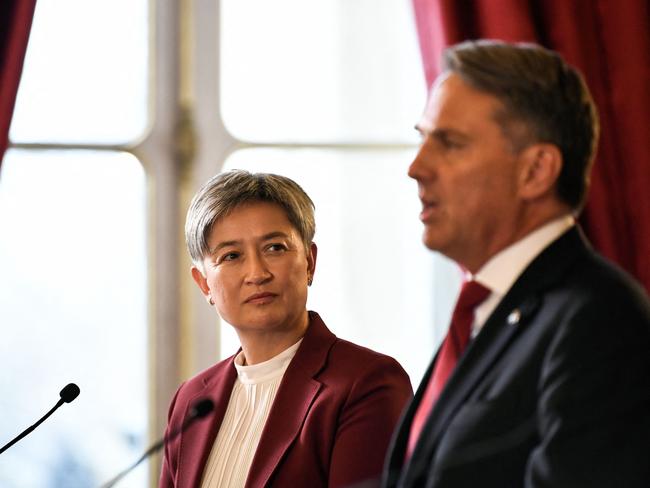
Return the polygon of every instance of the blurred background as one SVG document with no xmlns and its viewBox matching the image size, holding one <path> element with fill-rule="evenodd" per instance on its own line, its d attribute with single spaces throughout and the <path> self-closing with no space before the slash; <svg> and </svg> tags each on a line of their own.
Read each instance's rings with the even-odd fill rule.
<svg viewBox="0 0 650 488">
<path fill-rule="evenodd" d="M 460 278 L 453 265 L 424 251 L 416 187 L 405 174 L 420 139 L 414 128 L 427 95 L 410 1 L 286 0 L 245 0 L 154 2 L 143 0 L 37 0 L 0 183 L 0 321 L 3 333 L 0 349 L 4 373 L 0 379 L 0 434 L 5 442 L 38 419 L 58 400 L 59 389 L 72 380 L 81 387 L 81 396 L 0 457 L 0 486 L 8 488 L 39 487 L 96 487 L 135 460 L 164 429 L 167 406 L 179 382 L 237 350 L 237 341 L 228 324 L 221 323 L 194 287 L 181 231 L 189 198 L 208 177 L 228 167 L 284 174 L 300 183 L 316 204 L 318 259 L 316 277 L 309 296 L 309 308 L 318 311 L 336 335 L 396 356 L 417 384 L 446 325 L 445 316 L 434 329 L 434 316 L 447 314 Z M 158 466 L 140 467 L 121 483 L 124 487 L 154 484 Z"/>
</svg>

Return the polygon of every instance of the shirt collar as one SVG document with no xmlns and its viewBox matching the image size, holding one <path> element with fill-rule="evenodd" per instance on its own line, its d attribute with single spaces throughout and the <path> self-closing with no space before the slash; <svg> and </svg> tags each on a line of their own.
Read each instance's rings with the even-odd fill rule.
<svg viewBox="0 0 650 488">
<path fill-rule="evenodd" d="M 235 358 L 234 364 L 237 371 L 239 380 L 243 383 L 248 384 L 259 383 L 282 375 L 295 355 L 303 339 L 302 339 L 272 358 L 266 361 L 252 365 L 244 365 L 245 359 L 243 351 L 240 351 Z"/>
<path fill-rule="evenodd" d="M 502 296 L 506 294 L 516 280 L 532 260 L 536 257 L 551 243 L 575 224 L 575 218 L 571 215 L 564 215 L 545 224 L 518 241 L 507 247 L 495 255 L 474 275 L 473 279 L 488 287 L 492 292 Z"/>
</svg>

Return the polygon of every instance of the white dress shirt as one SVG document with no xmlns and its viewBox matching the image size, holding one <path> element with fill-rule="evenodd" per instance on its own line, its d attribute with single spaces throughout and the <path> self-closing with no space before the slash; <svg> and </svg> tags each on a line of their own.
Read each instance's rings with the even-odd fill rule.
<svg viewBox="0 0 650 488">
<path fill-rule="evenodd" d="M 512 244 L 495 255 L 473 276 L 466 277 L 477 281 L 490 289 L 492 294 L 475 309 L 474 321 L 472 327 L 471 338 L 475 337 L 479 332 L 491 314 L 524 270 L 541 252 L 576 223 L 572 215 L 565 215 L 550 222 L 540 227 L 518 241 Z"/>
</svg>

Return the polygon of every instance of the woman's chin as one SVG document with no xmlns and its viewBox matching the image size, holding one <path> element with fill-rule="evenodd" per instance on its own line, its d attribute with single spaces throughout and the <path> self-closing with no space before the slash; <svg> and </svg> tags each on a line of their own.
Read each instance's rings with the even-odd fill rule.
<svg viewBox="0 0 650 488">
<path fill-rule="evenodd" d="M 246 333 L 255 332 L 286 332 L 290 333 L 294 329 L 301 328 L 301 320 L 286 313 L 278 310 L 266 309 L 268 310 L 258 310 L 253 313 L 249 313 L 237 320 L 237 323 L 229 322 L 237 331 Z"/>
</svg>

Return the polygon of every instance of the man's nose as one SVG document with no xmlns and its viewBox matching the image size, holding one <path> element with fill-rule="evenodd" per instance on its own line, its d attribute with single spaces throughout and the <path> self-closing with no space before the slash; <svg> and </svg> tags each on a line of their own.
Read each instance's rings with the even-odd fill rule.
<svg viewBox="0 0 650 488">
<path fill-rule="evenodd" d="M 407 173 L 410 178 L 420 181 L 432 175 L 429 174 L 433 172 L 433 156 L 429 147 L 430 143 L 426 140 L 419 149 L 415 157 L 409 166 Z"/>
</svg>

